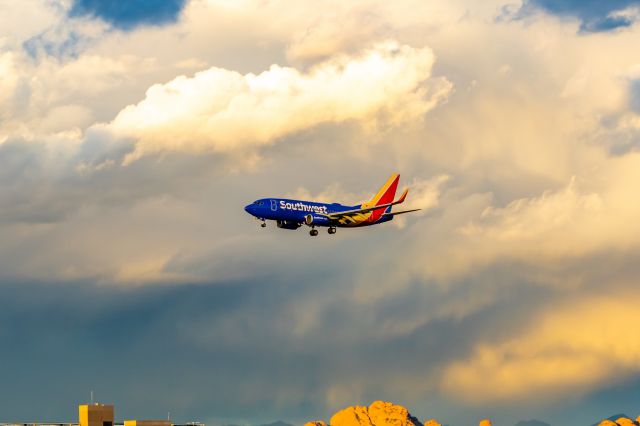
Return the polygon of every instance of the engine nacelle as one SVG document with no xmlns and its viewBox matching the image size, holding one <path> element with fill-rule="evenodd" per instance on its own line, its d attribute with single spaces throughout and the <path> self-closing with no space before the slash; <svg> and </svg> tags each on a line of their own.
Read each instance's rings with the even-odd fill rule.
<svg viewBox="0 0 640 426">
<path fill-rule="evenodd" d="M 297 222 L 291 221 L 278 220 L 277 223 L 277 227 L 282 229 L 295 230 L 302 226 L 301 224 Z"/>
<path fill-rule="evenodd" d="M 331 226 L 331 221 L 327 218 L 326 217 L 313 214 L 309 214 L 305 216 L 305 224 L 310 226 L 314 225 L 319 226 Z"/>
</svg>

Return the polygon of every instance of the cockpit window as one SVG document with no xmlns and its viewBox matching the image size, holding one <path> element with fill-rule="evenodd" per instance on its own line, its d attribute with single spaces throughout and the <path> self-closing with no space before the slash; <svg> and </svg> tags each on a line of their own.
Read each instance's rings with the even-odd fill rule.
<svg viewBox="0 0 640 426">
<path fill-rule="evenodd" d="M 256 201 L 252 204 L 259 205 L 263 205 L 264 203 L 265 202 L 258 200 L 260 201 Z"/>
</svg>

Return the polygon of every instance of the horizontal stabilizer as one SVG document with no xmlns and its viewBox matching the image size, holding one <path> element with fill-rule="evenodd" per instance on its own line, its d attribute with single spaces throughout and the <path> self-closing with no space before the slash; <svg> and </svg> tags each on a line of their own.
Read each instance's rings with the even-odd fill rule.
<svg viewBox="0 0 640 426">
<path fill-rule="evenodd" d="M 398 211 L 396 212 L 384 213 L 383 216 L 393 216 L 408 213 L 418 211 L 422 209 L 412 209 L 410 210 Z"/>
</svg>

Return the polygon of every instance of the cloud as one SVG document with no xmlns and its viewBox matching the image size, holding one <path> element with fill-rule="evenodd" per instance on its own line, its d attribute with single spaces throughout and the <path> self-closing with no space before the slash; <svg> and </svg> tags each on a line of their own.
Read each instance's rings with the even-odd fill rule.
<svg viewBox="0 0 640 426">
<path fill-rule="evenodd" d="M 579 242 L 574 234 L 572 238 L 566 238 L 566 233 L 571 232 L 570 228 L 574 226 L 578 230 L 593 230 L 581 222 L 587 220 L 599 221 L 603 219 L 604 202 L 599 194 L 581 194 L 576 188 L 575 182 L 573 179 L 564 190 L 553 193 L 545 193 L 536 198 L 515 200 L 503 208 L 488 207 L 483 211 L 479 224 L 472 223 L 462 229 L 463 233 L 474 238 L 488 239 L 498 242 L 516 242 L 520 246 L 532 247 L 532 241 L 544 245 L 543 241 L 548 241 L 550 247 L 558 247 L 559 240 L 565 240 L 567 245 L 576 243 L 584 249 L 583 241 Z M 560 232 L 564 234 L 556 241 L 556 236 Z"/>
<path fill-rule="evenodd" d="M 539 254 L 547 253 L 553 256 L 578 255 L 610 246 L 619 246 L 626 247 L 630 244 L 639 244 L 640 242 L 628 234 L 637 227 L 635 223 L 629 219 L 640 211 L 640 204 L 627 198 L 628 184 L 638 174 L 634 171 L 640 161 L 638 154 L 633 154 L 617 161 L 611 160 L 610 169 L 601 171 L 601 181 L 597 192 L 585 192 L 578 189 L 578 185 L 573 179 L 565 188 L 554 193 L 546 193 L 532 199 L 522 199 L 514 201 L 502 209 L 488 208 L 484 210 L 478 225 L 471 224 L 463 229 L 463 233 L 471 236 L 505 243 L 516 242 L 522 247 L 534 248 Z"/>
<path fill-rule="evenodd" d="M 370 4 L 365 6 L 355 7 L 345 6 L 345 4 L 336 3 L 324 13 L 313 21 L 303 30 L 297 31 L 287 49 L 287 57 L 297 61 L 315 61 L 328 58 L 338 52 L 347 52 L 355 49 L 354 47 L 365 45 L 372 41 L 392 37 L 393 33 L 386 20 L 380 16 L 381 8 L 377 4 L 375 8 Z"/>
<path fill-rule="evenodd" d="M 151 72 L 154 67 L 154 60 L 130 56 L 82 55 L 76 58 L 59 59 L 47 56 L 34 60 L 23 52 L 9 51 L 0 54 L 0 69 L 3 73 L 3 78 L 0 82 L 0 118 L 0 142 L 10 137 L 29 139 L 46 138 L 50 135 L 76 129 L 85 130 L 103 116 L 113 117 L 111 109 L 119 110 L 121 106 L 118 101 L 121 94 L 134 85 L 137 78 Z M 105 93 L 111 94 L 108 98 L 103 97 Z"/>
<path fill-rule="evenodd" d="M 0 82 L 0 112 L 2 115 L 2 121 L 8 120 L 8 105 L 13 102 L 19 83 L 19 78 L 13 54 L 9 52 L 6 52 L 0 55 L 0 72 L 3 76 L 3 78 Z M 7 134 L 0 136 L 0 142 L 7 138 Z"/>
<path fill-rule="evenodd" d="M 450 180 L 450 176 L 445 175 L 441 175 L 428 179 L 422 179 L 414 178 L 412 182 L 407 185 L 411 190 L 411 197 L 403 207 L 407 209 L 412 209 L 417 208 L 421 209 L 422 214 L 431 209 L 438 206 L 441 189 L 442 186 Z"/>
<path fill-rule="evenodd" d="M 434 60 L 433 52 L 427 48 L 419 49 L 388 42 L 365 51 L 356 57 L 344 56 L 318 64 L 306 72 L 275 65 L 258 75 L 239 73 L 215 67 L 198 73 L 192 78 L 181 76 L 166 84 L 150 87 L 143 101 L 122 110 L 109 126 L 118 136 L 136 140 L 135 151 L 124 160 L 129 163 L 145 155 L 166 152 L 229 152 L 254 148 L 275 143 L 280 138 L 329 122 L 339 123 L 354 121 L 365 127 L 396 126 L 419 119 L 445 98 L 452 88 L 446 79 L 432 79 L 428 85 Z"/>
<path fill-rule="evenodd" d="M 37 0 L 26 0 L 12 4 L 4 9 L 0 18 L 0 26 L 3 30 L 0 36 L 0 49 L 3 50 L 19 46 L 24 42 L 34 36 L 58 24 L 65 11 L 64 2 L 53 1 L 51 2 L 44 2 Z M 29 16 L 28 20 L 20 19 L 25 16 Z"/>
<path fill-rule="evenodd" d="M 435 280 L 452 283 L 477 271 L 500 264 L 506 260 L 537 271 L 527 279 L 552 288 L 583 288 L 589 280 L 566 265 L 608 250 L 623 252 L 640 247 L 637 222 L 631 218 L 640 213 L 640 204 L 628 197 L 629 186 L 636 178 L 640 158 L 636 153 L 611 161 L 610 168 L 600 171 L 597 184 L 588 180 L 593 190 L 585 190 L 586 182 L 574 178 L 563 188 L 533 197 L 513 200 L 505 206 L 495 206 L 495 199 L 489 194 L 461 197 L 450 189 L 440 201 L 447 217 L 429 217 L 430 223 L 424 232 L 430 235 L 430 242 L 415 241 L 410 251 L 422 253 L 418 258 L 429 259 L 425 265 L 411 257 L 401 260 L 401 273 L 390 276 L 388 280 L 410 284 L 417 276 L 424 280 Z M 448 229 L 447 234 L 442 237 L 440 229 Z"/>
<path fill-rule="evenodd" d="M 99 18 L 117 28 L 125 30 L 131 30 L 136 27 L 142 25 L 161 25 L 174 22 L 178 19 L 180 13 L 185 6 L 187 0 L 140 0 L 136 1 L 118 0 L 73 0 L 72 6 L 69 11 L 69 16 L 89 16 Z"/>
<path fill-rule="evenodd" d="M 443 373 L 442 386 L 453 395 L 480 402 L 503 400 L 511 401 L 530 397 L 535 394 L 538 398 L 552 399 L 565 394 L 579 395 L 620 378 L 633 376 L 640 371 L 640 336 L 627 326 L 636 318 L 633 300 L 638 297 L 637 293 L 627 294 L 623 292 L 611 295 L 601 294 L 576 300 L 572 298 L 561 304 L 550 307 L 531 319 L 531 324 L 516 335 L 503 341 L 478 344 L 469 358 L 449 364 Z"/>
<path fill-rule="evenodd" d="M 635 112 L 639 114 L 640 114 L 640 80 L 633 80 L 631 83 L 631 106 L 634 111 Z"/>
<path fill-rule="evenodd" d="M 289 198 L 305 200 L 315 200 L 327 203 L 338 202 L 347 205 L 354 205 L 369 199 L 376 194 L 367 192 L 353 193 L 345 190 L 340 183 L 333 183 L 318 193 L 313 193 L 303 187 L 299 187 L 285 195 Z"/>
</svg>

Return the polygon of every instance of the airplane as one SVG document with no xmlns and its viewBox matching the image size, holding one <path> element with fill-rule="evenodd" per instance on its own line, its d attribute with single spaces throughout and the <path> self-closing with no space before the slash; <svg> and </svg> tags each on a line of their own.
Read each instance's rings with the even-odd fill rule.
<svg viewBox="0 0 640 426">
<path fill-rule="evenodd" d="M 275 220 L 278 228 L 297 231 L 303 224 L 311 227 L 310 236 L 318 236 L 318 231 L 315 227 L 328 227 L 328 234 L 335 234 L 338 227 L 358 227 L 374 225 L 390 221 L 397 215 L 418 211 L 419 209 L 414 209 L 392 212 L 392 207 L 404 202 L 408 193 L 408 187 L 396 202 L 394 199 L 400 176 L 399 174 L 393 174 L 379 190 L 373 198 L 366 202 L 354 206 L 344 205 L 337 203 L 325 203 L 279 198 L 265 198 L 257 200 L 245 207 L 245 211 L 260 220 L 262 228 L 266 227 L 266 220 Z"/>
</svg>

